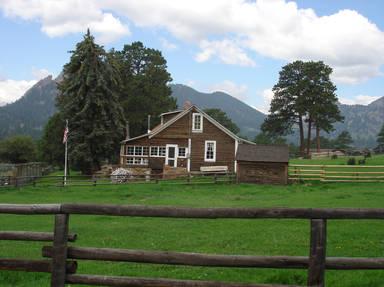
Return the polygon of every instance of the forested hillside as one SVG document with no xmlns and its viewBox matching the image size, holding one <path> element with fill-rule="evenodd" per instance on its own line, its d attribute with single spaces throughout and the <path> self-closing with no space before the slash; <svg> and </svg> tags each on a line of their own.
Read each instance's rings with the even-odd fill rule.
<svg viewBox="0 0 384 287">
<path fill-rule="evenodd" d="M 10 135 L 21 134 L 26 134 L 38 138 L 41 136 L 43 128 L 48 119 L 55 111 L 55 99 L 57 94 L 56 81 L 51 77 L 47 77 L 39 82 L 26 92 L 24 96 L 14 103 L 0 107 L 0 138 L 4 138 Z M 185 101 L 188 100 L 194 104 L 202 108 L 219 108 L 227 113 L 228 116 L 238 125 L 241 130 L 240 134 L 251 139 L 260 131 L 260 127 L 266 115 L 260 112 L 228 94 L 222 92 L 206 93 L 201 93 L 185 85 L 177 84 L 171 85 L 172 91 L 172 95 L 176 98 L 178 106 L 182 107 Z M 344 123 L 337 123 L 335 126 L 336 130 L 329 135 L 334 137 L 344 130 L 348 130 L 352 136 L 355 147 L 374 147 L 376 144 L 376 137 L 382 124 L 384 123 L 384 96 L 368 105 L 339 105 L 342 114 L 345 118 Z"/>
<path fill-rule="evenodd" d="M 35 138 L 39 138 L 41 135 L 44 127 L 50 116 L 52 116 L 55 110 L 55 100 L 57 93 L 56 83 L 50 75 L 46 78 L 41 80 L 28 90 L 22 98 L 13 103 L 0 107 L 0 139 L 17 134 L 21 134 L 30 135 Z"/>
</svg>

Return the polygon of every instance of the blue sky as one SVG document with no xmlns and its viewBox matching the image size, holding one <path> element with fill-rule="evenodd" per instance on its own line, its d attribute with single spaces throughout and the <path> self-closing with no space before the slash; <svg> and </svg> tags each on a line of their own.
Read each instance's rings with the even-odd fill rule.
<svg viewBox="0 0 384 287">
<path fill-rule="evenodd" d="M 377 0 L 366 1 L 362 0 L 304 0 L 300 1 L 268 0 L 249 1 L 243 0 L 181 0 L 133 0 L 129 1 L 107 0 L 0 0 L 0 33 L 1 37 L 0 54 L 0 105 L 17 99 L 39 79 L 49 74 L 58 75 L 70 56 L 68 51 L 74 48 L 88 27 L 95 34 L 97 41 L 107 49 L 114 48 L 121 49 L 122 45 L 141 40 L 146 46 L 161 50 L 168 63 L 168 68 L 175 83 L 187 84 L 201 91 L 209 92 L 217 90 L 225 91 L 260 110 L 267 111 L 271 95 L 271 88 L 277 81 L 279 71 L 284 64 L 297 59 L 306 60 L 323 60 L 334 69 L 333 80 L 338 88 L 338 95 L 341 102 L 366 104 L 384 95 L 383 67 L 384 63 L 384 20 L 381 14 L 384 9 L 384 2 Z"/>
</svg>

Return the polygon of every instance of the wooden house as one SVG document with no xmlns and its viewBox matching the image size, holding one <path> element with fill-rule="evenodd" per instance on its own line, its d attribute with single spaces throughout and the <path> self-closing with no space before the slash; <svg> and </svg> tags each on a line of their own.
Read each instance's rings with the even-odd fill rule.
<svg viewBox="0 0 384 287">
<path fill-rule="evenodd" d="M 236 154 L 240 145 L 253 145 L 255 144 L 237 136 L 196 106 L 190 105 L 184 109 L 161 114 L 161 123 L 153 129 L 147 133 L 136 137 L 127 139 L 122 142 L 120 154 L 120 163 L 122 167 L 128 167 L 142 172 L 163 173 L 175 171 L 180 172 L 209 171 L 221 171 L 236 172 L 237 168 Z"/>
<path fill-rule="evenodd" d="M 237 178 L 238 182 L 258 183 L 269 184 L 287 184 L 288 180 L 288 172 L 289 150 L 287 145 L 258 145 L 254 146 L 246 145 L 239 146 L 236 157 L 238 167 L 237 168 Z"/>
</svg>

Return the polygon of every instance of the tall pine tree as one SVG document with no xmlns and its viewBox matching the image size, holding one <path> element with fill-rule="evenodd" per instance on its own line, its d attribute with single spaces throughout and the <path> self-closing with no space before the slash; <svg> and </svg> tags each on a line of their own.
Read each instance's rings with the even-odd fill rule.
<svg viewBox="0 0 384 287">
<path fill-rule="evenodd" d="M 88 30 L 84 36 L 84 40 L 77 44 L 75 50 L 71 51 L 72 55 L 69 63 L 64 66 L 64 78 L 59 86 L 58 107 L 63 119 L 69 119 L 69 156 L 73 167 L 80 169 L 84 173 L 91 173 L 99 169 L 103 161 L 116 159 L 119 151 L 119 142 L 123 137 L 123 133 L 125 122 L 124 116 L 118 100 L 118 94 L 117 90 L 119 79 L 118 74 L 111 63 L 108 56 L 103 47 L 96 44 L 93 37 Z"/>
<path fill-rule="evenodd" d="M 120 101 L 123 108 L 125 117 L 129 122 L 131 136 L 136 136 L 147 132 L 147 115 L 152 115 L 152 126 L 160 122 L 159 115 L 166 111 L 172 110 L 176 108 L 176 101 L 171 95 L 171 90 L 168 84 L 173 80 L 167 70 L 167 63 L 160 51 L 146 47 L 140 42 L 135 42 L 130 45 L 125 45 L 122 51 L 111 51 L 110 56 L 116 66 L 119 70 L 121 79 L 120 94 Z"/>
</svg>

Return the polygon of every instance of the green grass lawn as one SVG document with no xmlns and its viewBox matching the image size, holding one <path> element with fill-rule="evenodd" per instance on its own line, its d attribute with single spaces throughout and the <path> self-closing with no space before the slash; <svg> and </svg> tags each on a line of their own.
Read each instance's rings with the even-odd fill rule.
<svg viewBox="0 0 384 287">
<path fill-rule="evenodd" d="M 0 189 L 0 203 L 62 203 L 66 202 L 79 203 L 161 205 L 197 207 L 345 207 L 384 208 L 384 183 L 353 184 L 341 183 L 298 184 L 285 186 L 208 184 L 204 185 L 171 185 L 161 184 L 137 184 L 89 187 L 70 187 L 64 188 L 39 186 L 16 189 L 6 188 Z M 307 256 L 309 247 L 309 220 L 199 220 L 148 218 L 128 218 L 105 216 L 89 216 L 73 215 L 70 219 L 70 231 L 78 234 L 78 241 L 70 244 L 77 246 L 196 252 L 223 254 L 266 255 L 288 255 Z M 306 270 L 211 268 L 125 263 L 115 263 L 80 261 L 78 273 L 113 275 L 139 276 L 263 283 L 306 284 Z M 328 222 L 328 235 L 327 256 L 374 257 L 384 257 L 384 222 L 371 220 L 334 220 Z M 327 286 L 375 287 L 384 285 L 384 271 L 327 271 L 326 276 Z M 32 216 L 0 215 L 0 230 L 13 230 L 52 231 L 53 216 Z M 44 274 L 2 271 L 0 275 L 0 286 L 21 286 L 26 287 L 49 286 L 49 274 Z M 0 258 L 40 258 L 42 243 L 2 241 L 0 245 Z"/>
</svg>

